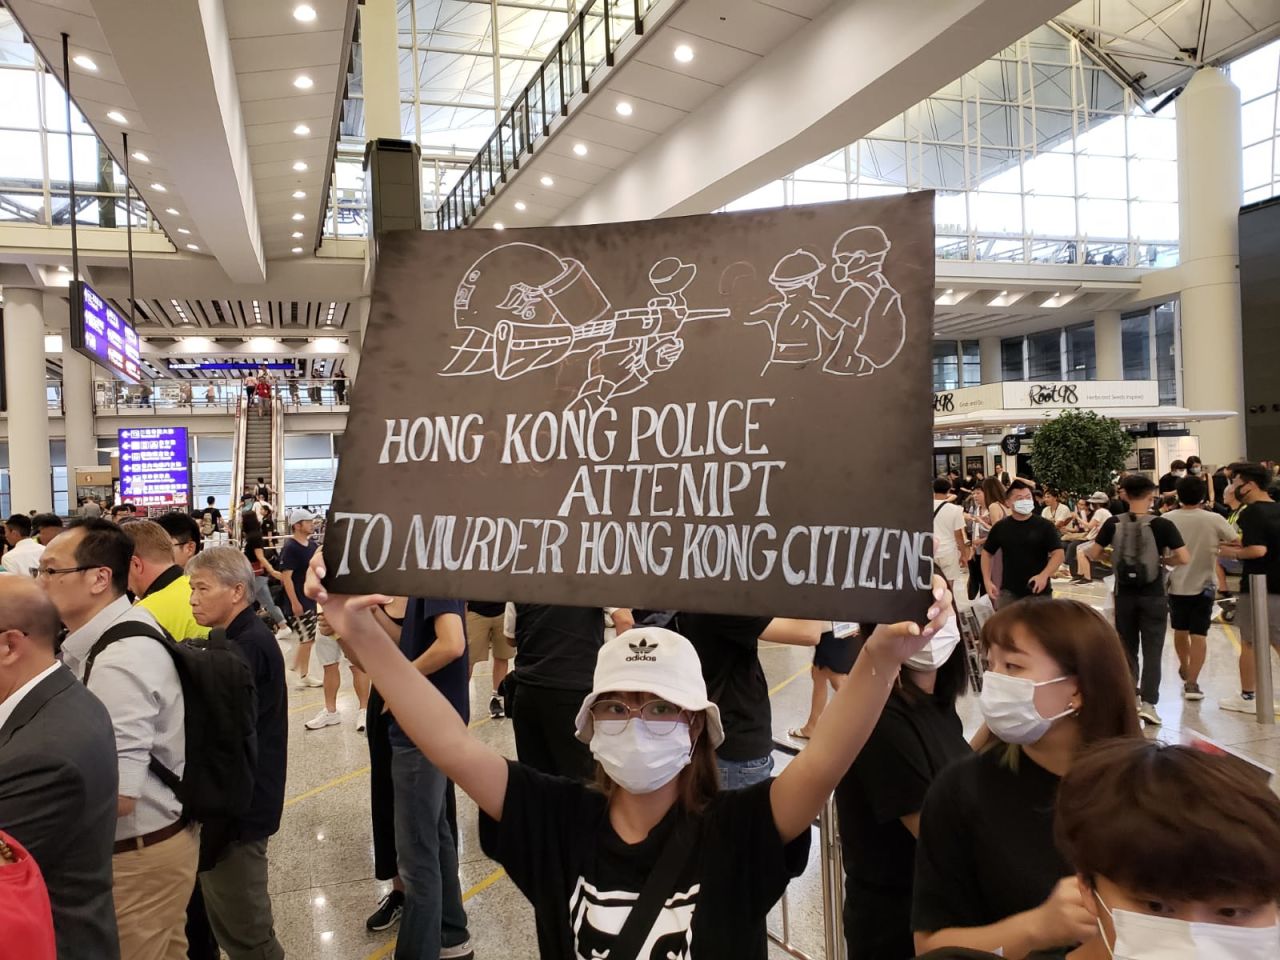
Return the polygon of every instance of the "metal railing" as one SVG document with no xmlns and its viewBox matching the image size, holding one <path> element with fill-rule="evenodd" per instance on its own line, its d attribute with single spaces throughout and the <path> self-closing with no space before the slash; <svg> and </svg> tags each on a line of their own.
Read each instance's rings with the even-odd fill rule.
<svg viewBox="0 0 1280 960">
<path fill-rule="evenodd" d="M 246 393 L 239 381 L 149 380 L 134 387 L 119 381 L 99 380 L 94 383 L 94 412 L 102 414 L 233 414 Z M 290 379 L 272 383 L 272 399 L 287 412 L 346 410 L 346 380 Z M 61 383 L 47 382 L 50 411 L 61 410 Z"/>
<path fill-rule="evenodd" d="M 507 178 L 510 171 L 519 168 L 521 158 L 532 153 L 536 142 L 549 136 L 554 118 L 568 116 L 573 96 L 588 93 L 596 70 L 614 65 L 614 56 L 621 43 L 631 36 L 644 34 L 644 16 L 658 0 L 587 0 L 557 44 L 526 86 L 436 212 L 437 228 L 451 229 L 467 225 Z"/>
</svg>

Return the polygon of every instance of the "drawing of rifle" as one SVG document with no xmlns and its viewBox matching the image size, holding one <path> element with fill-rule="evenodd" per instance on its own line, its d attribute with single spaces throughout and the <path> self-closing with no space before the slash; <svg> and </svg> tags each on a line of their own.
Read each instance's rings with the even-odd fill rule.
<svg viewBox="0 0 1280 960">
<path fill-rule="evenodd" d="M 511 379 L 524 373 L 554 365 L 574 355 L 603 345 L 607 350 L 633 346 L 645 351 L 660 339 L 677 337 L 686 323 L 728 317 L 732 312 L 727 308 L 692 309 L 651 303 L 648 307 L 619 310 L 610 318 L 591 321 L 580 325 L 560 324 L 549 326 L 502 320 L 495 328 L 493 341 L 495 373 L 499 379 Z"/>
</svg>

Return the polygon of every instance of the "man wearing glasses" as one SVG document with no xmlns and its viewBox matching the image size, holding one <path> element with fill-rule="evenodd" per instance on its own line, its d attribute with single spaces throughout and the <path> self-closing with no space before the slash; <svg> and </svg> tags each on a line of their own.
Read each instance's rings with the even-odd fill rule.
<svg viewBox="0 0 1280 960">
<path fill-rule="evenodd" d="M 115 907 L 122 956 L 137 960 L 179 960 L 186 956 L 185 911 L 195 881 L 198 852 L 198 831 L 184 819 L 180 800 L 149 768 L 152 758 L 181 778 L 185 763 L 184 699 L 174 663 L 149 636 L 125 637 L 104 648 L 94 660 L 87 686 L 108 709 L 115 735 L 119 781 L 113 865 Z M 50 541 L 37 568 L 37 579 L 53 602 L 68 633 L 62 644 L 63 663 L 82 681 L 94 643 L 111 627 L 132 621 L 156 629 L 156 621 L 147 610 L 130 605 L 126 592 L 133 546 L 127 532 L 116 525 L 100 519 L 81 521 Z"/>
</svg>

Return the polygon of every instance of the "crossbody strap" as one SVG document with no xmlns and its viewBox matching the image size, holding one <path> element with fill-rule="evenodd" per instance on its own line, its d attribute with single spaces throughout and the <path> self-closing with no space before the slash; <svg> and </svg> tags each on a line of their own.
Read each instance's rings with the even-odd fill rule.
<svg viewBox="0 0 1280 960">
<path fill-rule="evenodd" d="M 670 895 L 674 892 L 681 872 L 697 848 L 696 837 L 699 825 L 689 816 L 682 816 L 674 826 L 652 871 L 649 875 L 609 952 L 609 960 L 637 960 L 647 937 Z"/>
</svg>

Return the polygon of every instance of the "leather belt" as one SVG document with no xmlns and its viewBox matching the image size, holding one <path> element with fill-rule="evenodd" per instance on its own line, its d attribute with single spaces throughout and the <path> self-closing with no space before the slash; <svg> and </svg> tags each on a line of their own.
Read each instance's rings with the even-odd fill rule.
<svg viewBox="0 0 1280 960">
<path fill-rule="evenodd" d="M 157 844 L 175 836 L 188 826 L 188 820 L 183 816 L 173 823 L 159 830 L 139 836 L 115 841 L 113 848 L 113 854 L 135 851 Z"/>
</svg>

